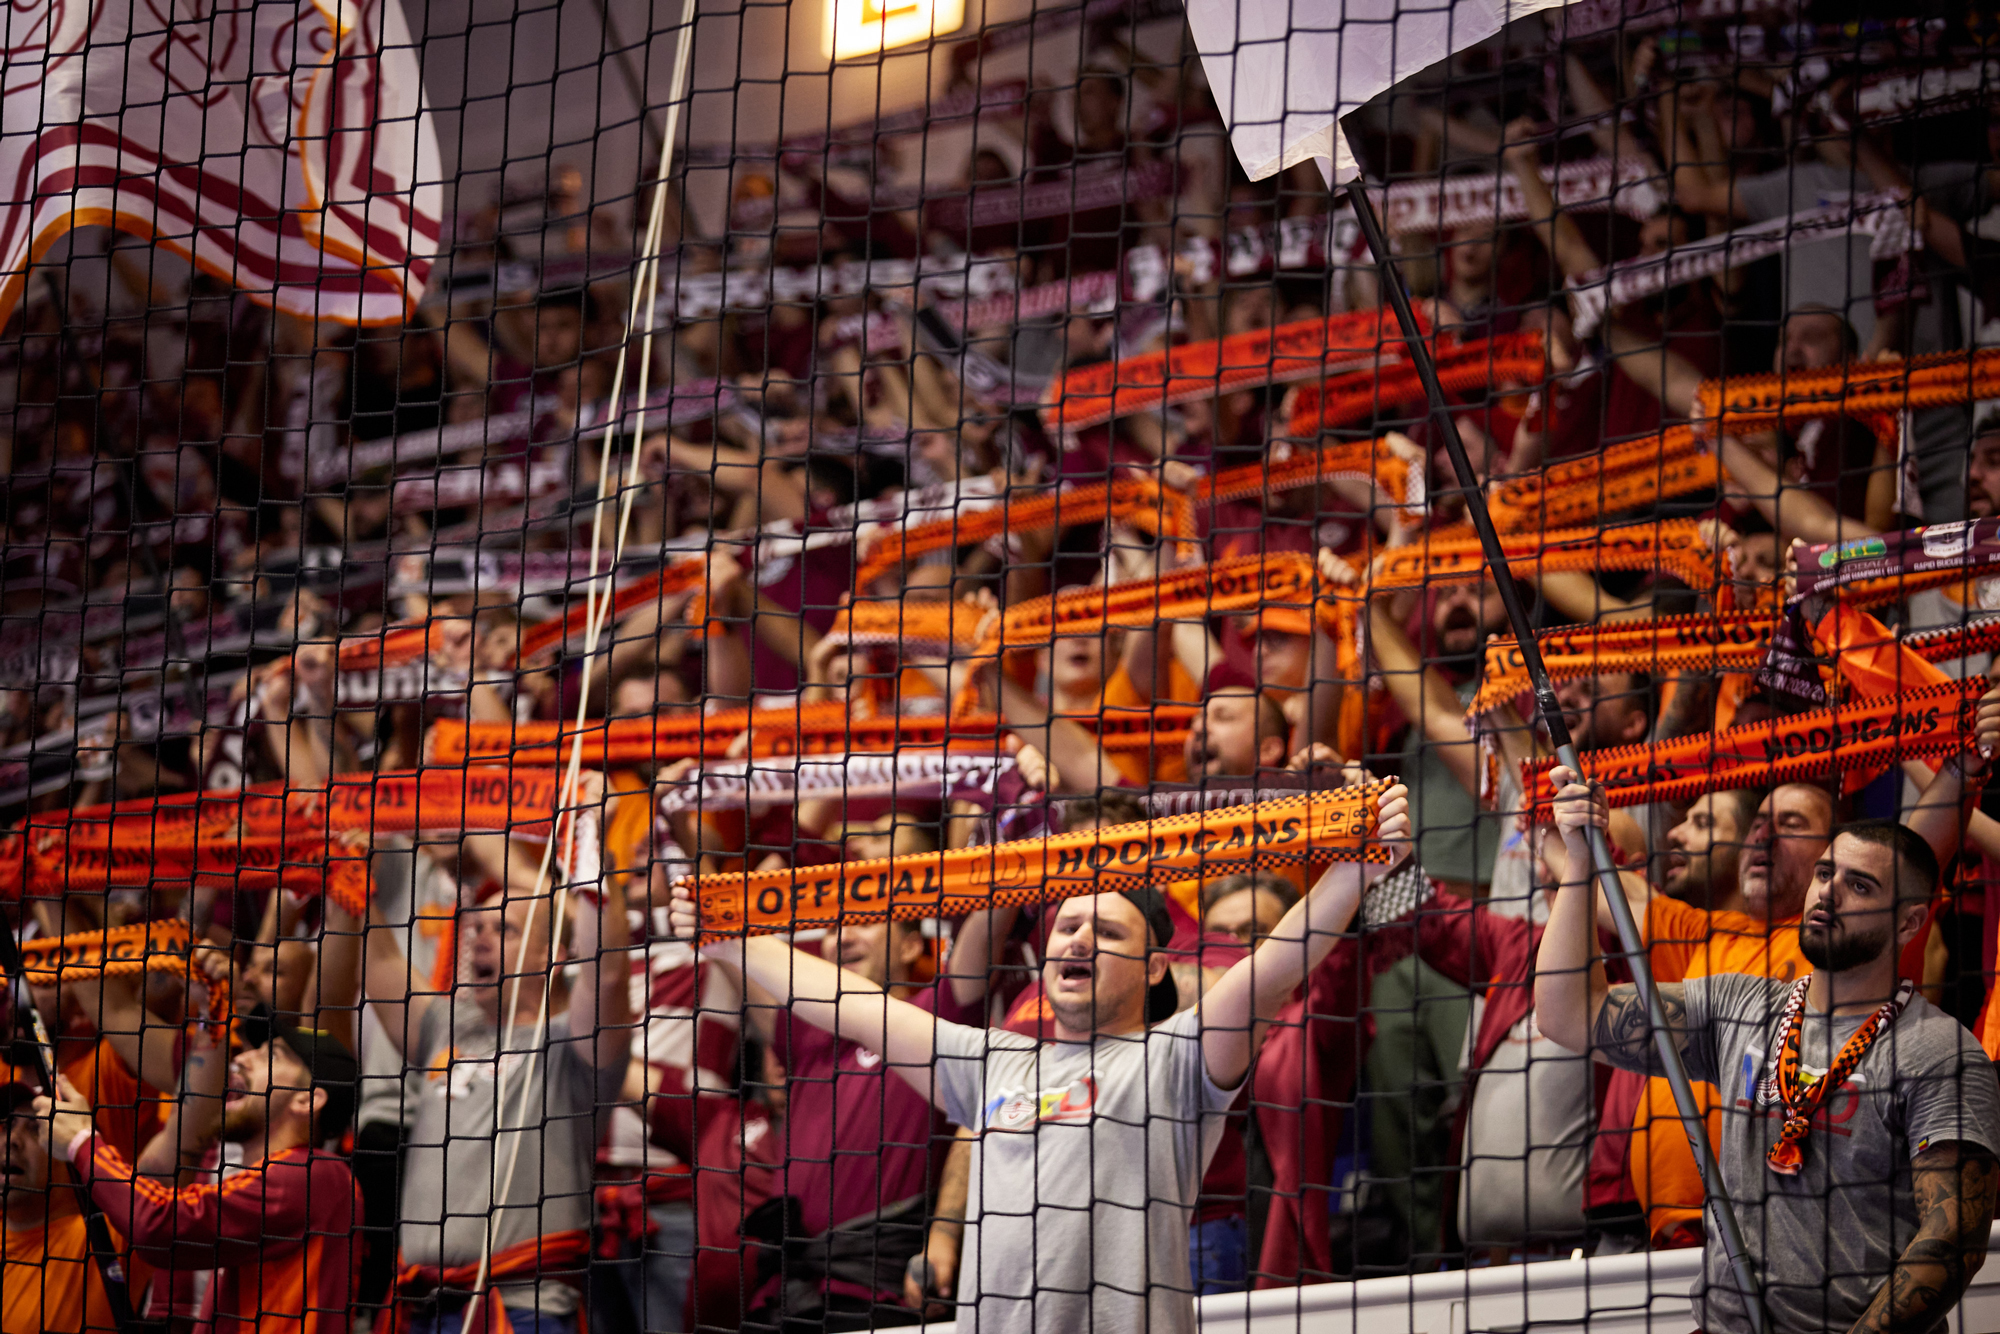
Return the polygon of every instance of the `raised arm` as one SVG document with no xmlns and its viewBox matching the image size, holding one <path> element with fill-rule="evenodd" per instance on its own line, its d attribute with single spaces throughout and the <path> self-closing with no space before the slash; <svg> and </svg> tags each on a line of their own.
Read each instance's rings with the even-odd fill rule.
<svg viewBox="0 0 2000 1334">
<path fill-rule="evenodd" d="M 570 1000 L 571 1032 L 576 1035 L 594 1034 L 594 1040 L 585 1050 L 597 1069 L 623 1068 L 629 1058 L 632 1036 L 629 957 L 631 939 L 624 876 L 604 873 L 599 855 L 587 854 L 592 865 L 577 870 L 578 883 L 571 888 L 570 905 L 575 917 L 573 951 L 577 974 Z M 603 775 L 589 772 L 582 775 L 576 794 L 579 840 L 601 849 L 601 836 L 588 826 L 598 820 L 603 804 Z M 601 901 L 583 886 L 602 882 Z"/>
<path fill-rule="evenodd" d="M 1732 492 L 1749 502 L 1778 533 L 1781 544 L 1797 538 L 1812 543 L 1844 541 L 1875 534 L 1877 530 L 1862 521 L 1841 514 L 1821 496 L 1804 487 L 1785 483 L 1775 466 L 1739 438 L 1725 435 L 1720 439 L 1720 457 Z"/>
<path fill-rule="evenodd" d="M 1853 1334 L 1893 1334 L 1897 1331 L 1928 1329 L 1941 1323 L 1957 1304 L 1986 1257 L 2000 1176 L 2000 1164 L 1987 1149 L 1967 1142 L 1953 1141 L 1932 1145 L 1912 1159 L 1912 1184 L 1919 1221 L 1918 1229 L 1861 1319 L 1853 1326 Z"/>
<path fill-rule="evenodd" d="M 1464 720 L 1464 707 L 1440 671 L 1426 664 L 1406 631 L 1389 609 L 1389 595 L 1379 593 L 1370 603 L 1368 611 L 1369 646 L 1386 688 L 1402 713 L 1422 728 L 1424 738 L 1466 792 L 1475 794 L 1480 790 L 1479 761 L 1472 735 Z"/>
<path fill-rule="evenodd" d="M 1600 261 L 1570 214 L 1558 208 L 1549 186 L 1541 176 L 1538 126 L 1526 116 L 1509 123 L 1505 131 L 1507 145 L 1501 157 L 1520 186 L 1536 236 L 1556 259 L 1566 278 L 1574 279 L 1599 267 Z"/>
<path fill-rule="evenodd" d="M 871 982 L 816 955 L 795 949 L 773 935 L 723 941 L 703 948 L 704 957 L 739 970 L 747 986 L 762 992 L 773 1005 L 787 1007 L 793 1015 L 843 1040 L 852 1041 L 882 1056 L 925 1100 L 937 1101 L 930 1068 L 934 1059 L 936 1015 L 890 995 Z M 687 883 L 673 886 L 669 912 L 671 934 L 677 939 L 694 940 L 700 931 L 697 910 Z"/>
<path fill-rule="evenodd" d="M 2000 746 L 2000 684 L 1994 684 L 1979 700 L 1972 728 L 1960 753 L 1947 758 L 1934 775 L 1915 762 L 1906 762 L 1905 769 L 1920 785 L 1918 798 L 1905 823 L 1926 840 L 1941 865 L 1950 865 L 1975 822 L 1984 818 L 1977 807 L 1990 773 L 1992 753 Z"/>
<path fill-rule="evenodd" d="M 180 1073 L 174 1050 L 181 1029 L 149 1011 L 142 1001 L 142 974 L 108 974 L 97 972 L 65 985 L 75 1003 L 93 1021 L 127 1069 L 135 1073 L 146 1085 L 157 1090 L 170 1090 L 177 1086 Z"/>
<path fill-rule="evenodd" d="M 411 967 L 403 950 L 397 943 L 397 934 L 411 930 L 411 923 L 388 923 L 378 902 L 371 899 L 362 960 L 364 1000 L 375 1007 L 388 1038 L 399 1054 L 407 1054 L 409 1035 L 419 1029 L 430 1006 L 439 998 L 436 994 L 416 990 Z"/>
<path fill-rule="evenodd" d="M 1120 775 L 1097 739 L 1073 718 L 1051 715 L 1050 709 L 1004 672 L 995 672 L 1002 716 L 1009 728 L 1037 746 L 1048 758 L 1055 770 L 1055 790 L 1074 792 L 1094 792 L 1102 786 L 1117 784 Z"/>
<path fill-rule="evenodd" d="M 1311 972 L 1324 960 L 1351 925 L 1366 885 L 1394 868 L 1351 861 L 1335 861 L 1303 899 L 1293 906 L 1251 955 L 1233 965 L 1202 998 L 1200 1006 L 1202 1050 L 1209 1077 L 1219 1088 L 1234 1088 L 1245 1078 L 1268 1024 Z M 1409 854 L 1408 790 L 1399 783 L 1386 790 L 1378 800 L 1377 840 L 1397 850 L 1397 863 Z"/>
<path fill-rule="evenodd" d="M 161 1133 L 153 1137 L 142 1151 L 136 1166 L 139 1176 L 173 1178 L 180 1169 L 198 1168 L 203 1153 L 218 1135 L 223 1117 L 229 1055 L 213 1029 L 200 1023 L 189 1040 L 176 1101 Z M 178 1184 L 191 1184 L 183 1178 Z"/>
<path fill-rule="evenodd" d="M 1604 324 L 1603 339 L 1606 347 L 1623 371 L 1637 384 L 1658 399 L 1671 418 L 1686 419 L 1693 415 L 1702 378 L 1699 370 L 1685 357 L 1660 341 L 1640 335 L 1619 321 L 1615 315 Z"/>
<path fill-rule="evenodd" d="M 1551 1039 L 1572 1052 L 1593 1054 L 1610 1065 L 1647 1074 L 1660 1074 L 1646 1009 L 1633 985 L 1609 986 L 1597 948 L 1596 915 L 1598 895 L 1588 843 L 1589 828 L 1608 829 L 1609 809 L 1601 790 L 1582 784 L 1572 770 L 1559 765 L 1550 772 L 1556 790 L 1555 819 L 1567 860 L 1537 960 L 1534 999 L 1538 1026 Z M 1686 1047 L 1684 994 L 1678 983 L 1658 986 L 1669 1025 L 1682 1029 L 1681 1046 Z"/>
</svg>

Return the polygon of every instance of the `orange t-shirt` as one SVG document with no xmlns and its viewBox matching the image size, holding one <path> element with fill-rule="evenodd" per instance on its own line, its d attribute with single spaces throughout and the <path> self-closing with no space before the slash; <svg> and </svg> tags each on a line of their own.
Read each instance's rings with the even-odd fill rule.
<svg viewBox="0 0 2000 1334">
<path fill-rule="evenodd" d="M 87 1326 L 98 1331 L 112 1329 L 112 1317 L 103 1284 L 89 1252 L 83 1218 L 75 1211 L 67 1184 L 51 1182 L 50 1217 L 44 1226 L 5 1230 L 5 1267 L 0 1269 L 0 1334 L 77 1334 Z"/>
<path fill-rule="evenodd" d="M 1177 748 L 1157 749 L 1149 756 L 1143 751 L 1108 753 L 1109 761 L 1127 783 L 1143 788 L 1155 781 L 1176 782 L 1186 781 L 1185 753 Z M 1152 701 L 1141 695 L 1125 668 L 1121 664 L 1105 683 L 1100 698 L 1100 709 L 1105 710 L 1137 711 L 1150 708 Z M 1175 662 L 1170 669 L 1177 674 L 1172 685 L 1178 690 L 1186 674 Z"/>
<path fill-rule="evenodd" d="M 146 1085 L 126 1067 L 109 1038 L 100 1038 L 96 1044 L 62 1063 L 61 1073 L 73 1084 L 93 1110 L 93 1127 L 98 1134 L 105 1136 L 128 1162 L 136 1161 L 143 1148 L 163 1126 L 167 1103 L 159 1092 Z"/>
<path fill-rule="evenodd" d="M 1800 953 L 1796 920 L 1772 923 L 1742 913 L 1709 913 L 1661 895 L 1650 901 L 1645 931 L 1656 981 L 1666 983 L 1728 972 L 1790 981 L 1809 966 Z M 1705 1191 L 1668 1081 L 1656 1078 L 1648 1080 L 1635 1114 L 1629 1162 L 1635 1194 L 1647 1214 L 1651 1235 L 1657 1239 L 1701 1218 Z M 1722 1129 L 1718 1092 L 1712 1084 L 1694 1082 L 1693 1089 L 1707 1121 L 1711 1144 L 1719 1143 Z"/>
</svg>

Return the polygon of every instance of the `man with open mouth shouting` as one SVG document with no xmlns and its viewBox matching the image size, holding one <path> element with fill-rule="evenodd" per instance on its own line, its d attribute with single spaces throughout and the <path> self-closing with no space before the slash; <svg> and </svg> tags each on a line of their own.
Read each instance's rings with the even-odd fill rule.
<svg viewBox="0 0 2000 1334">
<path fill-rule="evenodd" d="M 1231 967 L 1195 1007 L 1149 1027 L 1147 998 L 1168 976 L 1171 926 L 1164 900 L 1153 890 L 1085 894 L 1065 900 L 1055 912 L 1041 978 L 1055 1027 L 1053 1041 L 946 1022 L 823 958 L 770 936 L 713 943 L 705 952 L 734 964 L 796 1017 L 878 1054 L 899 1076 L 974 1136 L 958 1297 L 961 1321 L 971 1314 L 981 1331 L 1096 1329 L 1194 1330 L 1188 1238 L 1199 1182 L 1272 1018 L 1350 926 L 1366 883 L 1387 871 L 1381 866 L 1337 861 L 1251 954 Z M 1378 839 L 1406 854 L 1409 834 L 1407 792 L 1395 785 L 1380 797 Z M 690 890 L 679 885 L 670 909 L 674 934 L 692 939 L 700 926 Z"/>
</svg>

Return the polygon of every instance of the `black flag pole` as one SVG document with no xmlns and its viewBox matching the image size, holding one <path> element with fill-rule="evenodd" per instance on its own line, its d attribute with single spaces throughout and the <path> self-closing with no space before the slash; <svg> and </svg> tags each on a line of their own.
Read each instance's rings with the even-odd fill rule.
<svg viewBox="0 0 2000 1334">
<path fill-rule="evenodd" d="M 1430 420 L 1450 458 L 1530 680 L 1540 720 L 1546 728 L 1558 762 L 1581 776 L 1582 766 L 1484 498 L 1483 491 L 1449 411 L 1433 363 L 1364 183 L 1358 178 L 1347 183 L 1349 199 L 1379 271 L 1385 295 L 1396 315 L 1409 355 L 1427 394 Z M 1663 1008 L 1634 915 L 1622 889 L 1604 831 L 1588 830 L 1595 879 L 1610 910 L 1636 986 L 1648 1013 L 1658 1057 L 1690 1141 L 1704 1185 L 1708 1208 L 1758 1334 L 1767 1328 L 1760 1286 L 1708 1138 L 1706 1122 Z"/>
</svg>

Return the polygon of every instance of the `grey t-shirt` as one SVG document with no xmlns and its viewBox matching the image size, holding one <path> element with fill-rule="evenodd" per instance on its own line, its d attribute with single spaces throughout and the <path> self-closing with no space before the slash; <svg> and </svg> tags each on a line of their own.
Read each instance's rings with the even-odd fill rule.
<svg viewBox="0 0 2000 1334">
<path fill-rule="evenodd" d="M 1593 1071 L 1589 1057 L 1574 1055 L 1541 1034 L 1532 1011 L 1517 1022 L 1481 1068 L 1467 1118 L 1464 1149 L 1465 1171 L 1459 1190 L 1459 1228 L 1467 1246 L 1513 1246 L 1581 1240 L 1583 1233 L 1583 1190 L 1590 1149 L 1590 1133 L 1595 1127 Z"/>
<path fill-rule="evenodd" d="M 1141 1034 L 1100 1038 L 1091 1043 L 1042 1043 L 1010 1032 L 938 1023 L 936 1089 L 947 1116 L 975 1133 L 958 1295 L 960 1328 L 982 1334 L 1044 1331 L 1174 1334 L 1195 1329 L 1188 1250 L 1190 1221 L 1204 1171 L 1219 1142 L 1235 1091 L 1217 1088 L 1207 1073 L 1201 1050 L 1198 1010 L 1191 1008 Z"/>
<path fill-rule="evenodd" d="M 518 1024 L 498 1057 L 497 1027 L 469 1005 L 454 1007 L 447 998 L 427 1010 L 410 1056 L 418 1072 L 414 1122 L 407 1136 L 399 1239 L 402 1263 L 449 1267 L 478 1263 L 490 1211 L 493 1254 L 531 1239 L 590 1227 L 594 1156 L 602 1122 L 620 1095 L 625 1069 L 596 1070 L 570 1035 L 566 1017 L 550 1019 L 541 1058 L 528 1067 L 534 1026 Z M 577 1308 L 577 1291 L 562 1281 L 502 1286 L 504 1305 L 564 1315 Z M 496 1111 L 496 1073 L 505 1070 L 506 1130 Z M 508 1178 L 508 1163 L 518 1139 L 518 1157 Z"/>
<path fill-rule="evenodd" d="M 1865 1311 L 1918 1227 L 1909 1162 L 1931 1145 L 1960 1141 L 2000 1151 L 2000 1091 L 1993 1068 L 1971 1033 L 1918 995 L 1876 1041 L 1848 1082 L 1825 1098 L 1807 1142 L 1801 1174 L 1786 1177 L 1770 1170 L 1765 1154 L 1780 1134 L 1784 1113 L 1776 1088 L 1775 1039 L 1789 983 L 1734 973 L 1685 981 L 1690 1076 L 1716 1084 L 1724 1096 L 1719 1162 L 1776 1329 L 1792 1334 L 1845 1334 Z M 1693 1296 L 1698 1322 L 1710 1334 L 1748 1334 L 1751 1324 L 1720 1243 L 1712 1234 Z M 1801 1069 L 1821 1075 L 1866 1015 L 1828 1017 L 1808 1012 L 1800 1036 Z M 1946 1329 L 1943 1318 L 1927 1334 Z"/>
</svg>

